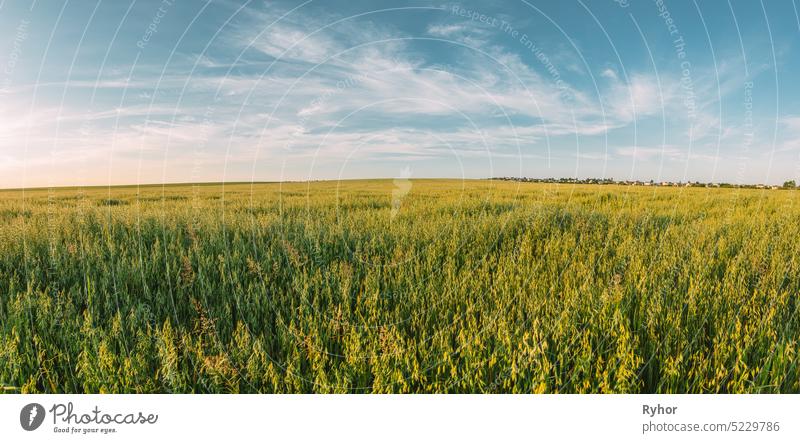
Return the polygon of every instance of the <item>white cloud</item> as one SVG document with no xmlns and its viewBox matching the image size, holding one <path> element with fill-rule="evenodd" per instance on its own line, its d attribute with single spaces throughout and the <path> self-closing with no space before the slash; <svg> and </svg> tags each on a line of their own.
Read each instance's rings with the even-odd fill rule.
<svg viewBox="0 0 800 443">
<path fill-rule="evenodd" d="M 616 72 L 609 68 L 605 68 L 607 69 L 602 70 L 600 74 L 603 77 L 607 79 L 616 81 L 618 80 L 618 76 Z"/>
<path fill-rule="evenodd" d="M 463 33 L 466 29 L 465 25 L 457 24 L 438 24 L 429 26 L 427 32 L 432 35 L 442 37 L 450 37 L 450 36 Z"/>
</svg>

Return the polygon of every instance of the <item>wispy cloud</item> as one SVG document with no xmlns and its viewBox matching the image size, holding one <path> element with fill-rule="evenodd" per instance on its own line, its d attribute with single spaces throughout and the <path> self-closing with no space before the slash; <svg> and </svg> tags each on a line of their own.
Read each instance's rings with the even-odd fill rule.
<svg viewBox="0 0 800 443">
<path fill-rule="evenodd" d="M 742 155 L 743 124 L 720 111 L 726 98 L 734 97 L 734 108 L 741 107 L 743 65 L 733 57 L 692 65 L 690 89 L 680 70 L 636 64 L 624 68 L 581 52 L 584 42 L 547 44 L 547 53 L 539 52 L 505 30 L 448 13 L 430 14 L 422 26 L 405 27 L 401 21 L 380 20 L 384 15 L 340 16 L 321 5 L 314 12 L 301 8 L 293 12 L 278 6 L 248 8 L 222 31 L 209 50 L 177 51 L 166 68 L 150 60 L 133 67 L 119 62 L 99 75 L 90 70 L 78 70 L 70 79 L 54 76 L 39 84 L 15 83 L 0 102 L 0 148 L 4 156 L 0 171 L 6 177 L 21 164 L 34 165 L 57 158 L 60 163 L 114 164 L 114 180 L 159 179 L 166 173 L 182 178 L 187 164 L 200 164 L 212 175 L 220 170 L 252 173 L 256 161 L 273 165 L 256 172 L 274 179 L 282 162 L 295 162 L 295 172 L 312 165 L 308 158 L 328 162 L 441 159 L 440 165 L 455 158 L 522 158 L 609 161 L 619 158 L 644 163 L 708 161 Z M 796 150 L 800 144 L 800 118 L 788 117 L 782 120 L 778 150 Z M 769 66 L 753 63 L 748 72 L 755 77 Z M 514 16 L 501 16 L 520 30 L 523 25 Z M 527 28 L 529 40 L 537 38 L 538 27 Z M 70 94 L 62 107 L 58 99 L 66 90 Z M 31 104 L 34 89 L 41 93 Z M 691 117 L 686 103 L 694 103 Z"/>
</svg>

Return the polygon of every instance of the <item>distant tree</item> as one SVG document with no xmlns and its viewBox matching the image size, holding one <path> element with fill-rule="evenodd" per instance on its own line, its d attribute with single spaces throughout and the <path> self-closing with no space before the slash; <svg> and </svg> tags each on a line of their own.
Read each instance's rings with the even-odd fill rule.
<svg viewBox="0 0 800 443">
<path fill-rule="evenodd" d="M 795 180 L 788 180 L 783 183 L 783 188 L 786 189 L 791 189 L 796 188 L 796 184 Z"/>
</svg>

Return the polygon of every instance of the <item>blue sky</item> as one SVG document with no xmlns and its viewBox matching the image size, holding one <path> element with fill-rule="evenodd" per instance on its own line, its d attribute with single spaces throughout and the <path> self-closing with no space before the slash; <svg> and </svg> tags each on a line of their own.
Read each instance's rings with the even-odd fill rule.
<svg viewBox="0 0 800 443">
<path fill-rule="evenodd" d="M 299 180 L 398 176 L 476 178 L 498 176 L 566 177 L 778 183 L 800 177 L 800 22 L 795 1 L 511 1 L 497 2 L 363 1 L 70 1 L 65 3 L 0 0 L 0 187 L 22 187 L 206 181 Z"/>
</svg>

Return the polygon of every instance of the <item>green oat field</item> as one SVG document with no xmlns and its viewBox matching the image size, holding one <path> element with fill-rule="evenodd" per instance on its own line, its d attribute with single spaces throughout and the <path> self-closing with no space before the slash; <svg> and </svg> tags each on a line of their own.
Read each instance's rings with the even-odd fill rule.
<svg viewBox="0 0 800 443">
<path fill-rule="evenodd" d="M 0 191 L 0 390 L 9 393 L 489 393 L 800 393 L 798 294 L 800 290 L 800 210 L 797 191 L 540 184 L 497 181 L 388 179 L 278 184 L 218 184 Z"/>
</svg>

